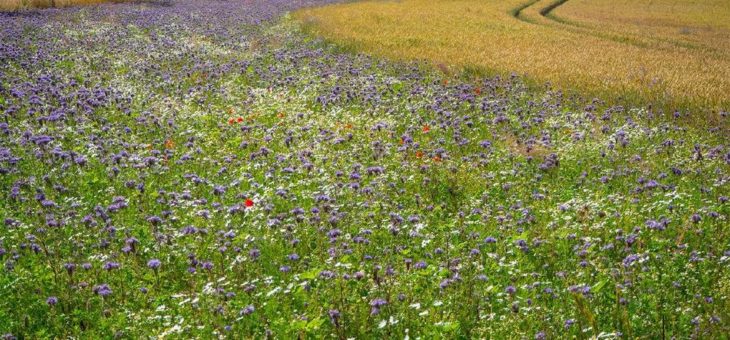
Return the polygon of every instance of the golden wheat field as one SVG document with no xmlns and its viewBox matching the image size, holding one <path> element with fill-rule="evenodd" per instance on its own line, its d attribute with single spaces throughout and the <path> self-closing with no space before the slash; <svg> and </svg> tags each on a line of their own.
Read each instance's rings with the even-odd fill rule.
<svg viewBox="0 0 730 340">
<path fill-rule="evenodd" d="M 301 10 L 295 14 L 309 30 L 341 45 L 377 55 L 404 60 L 416 59 L 429 61 L 456 69 L 464 67 L 499 73 L 515 72 L 540 82 L 547 82 L 600 94 L 611 93 L 627 99 L 672 104 L 689 104 L 715 108 L 730 104 L 730 0 L 532 0 L 460 0 L 446 1 L 404 0 L 355 2 Z"/>
<path fill-rule="evenodd" d="M 566 2 L 552 11 L 550 16 L 566 24 L 588 28 L 594 31 L 603 31 L 636 39 L 643 39 L 648 42 L 676 44 L 690 48 L 714 52 L 727 56 L 730 51 L 730 1 L 724 0 L 678 1 L 641 1 L 581 0 Z"/>
</svg>

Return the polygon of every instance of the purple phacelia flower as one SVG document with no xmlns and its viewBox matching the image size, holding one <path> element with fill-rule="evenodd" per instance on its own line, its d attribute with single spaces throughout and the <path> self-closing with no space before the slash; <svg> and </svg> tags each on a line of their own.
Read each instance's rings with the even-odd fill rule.
<svg viewBox="0 0 730 340">
<path fill-rule="evenodd" d="M 152 259 L 147 262 L 147 266 L 152 269 L 155 270 L 159 269 L 161 265 L 161 261 L 157 259 Z"/>
</svg>

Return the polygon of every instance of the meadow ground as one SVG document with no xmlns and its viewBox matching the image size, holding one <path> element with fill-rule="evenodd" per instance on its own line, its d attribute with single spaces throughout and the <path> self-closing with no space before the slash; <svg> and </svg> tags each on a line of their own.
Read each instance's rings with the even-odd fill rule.
<svg viewBox="0 0 730 340">
<path fill-rule="evenodd" d="M 0 11 L 9 11 L 24 10 L 36 8 L 65 7 L 83 5 L 94 5 L 106 2 L 123 2 L 126 0 L 0 0 Z"/>
<path fill-rule="evenodd" d="M 663 105 L 711 108 L 728 108 L 730 102 L 730 2 L 714 0 L 651 0 L 625 1 L 603 0 L 531 0 L 486 1 L 466 0 L 442 1 L 406 0 L 402 1 L 368 1 L 347 3 L 300 11 L 297 15 L 313 32 L 339 44 L 360 51 L 402 60 L 421 59 L 457 69 L 465 67 L 489 73 L 509 74 L 514 71 L 540 82 L 548 81 L 561 86 L 573 88 L 582 93 L 614 98 L 621 96 L 629 103 L 652 102 Z"/>
<path fill-rule="evenodd" d="M 306 34 L 288 12 L 327 1 L 180 1 L 168 6 L 121 4 L 0 14 L 0 324 L 2 338 L 143 338 L 153 336 L 180 338 L 536 338 L 722 338 L 730 334 L 730 185 L 730 148 L 725 111 L 708 121 L 703 113 L 620 106 L 551 89 L 532 91 L 520 77 L 494 77 L 468 81 L 451 77 L 425 63 L 401 63 L 342 52 L 340 48 Z M 577 8 L 563 15 L 583 26 L 599 25 Z M 440 44 L 458 44 L 444 36 Z"/>
</svg>

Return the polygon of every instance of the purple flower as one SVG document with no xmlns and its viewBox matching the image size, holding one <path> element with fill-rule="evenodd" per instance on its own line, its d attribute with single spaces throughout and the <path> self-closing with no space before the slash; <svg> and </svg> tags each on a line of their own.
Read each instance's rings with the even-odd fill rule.
<svg viewBox="0 0 730 340">
<path fill-rule="evenodd" d="M 157 216 L 151 216 L 147 218 L 147 220 L 148 222 L 154 225 L 158 225 L 162 223 L 162 218 L 161 218 Z"/>
<path fill-rule="evenodd" d="M 254 306 L 252 305 L 248 305 L 243 309 L 241 310 L 240 314 L 243 315 L 248 315 L 252 314 L 255 310 Z"/>
<path fill-rule="evenodd" d="M 564 326 L 567 329 L 571 327 L 575 322 L 575 320 L 573 319 L 569 319 L 565 321 Z"/>
<path fill-rule="evenodd" d="M 109 261 L 111 262 L 107 262 L 103 265 L 103 269 L 109 271 L 120 268 L 120 264 L 117 262 Z"/>
<path fill-rule="evenodd" d="M 631 254 L 627 256 L 626 256 L 622 262 L 624 267 L 628 267 L 632 265 L 632 264 L 640 259 L 640 256 L 636 254 Z"/>
<path fill-rule="evenodd" d="M 334 326 L 339 327 L 339 325 L 338 321 L 340 317 L 340 313 L 339 311 L 335 309 L 331 309 L 328 313 L 330 320 Z"/>
<path fill-rule="evenodd" d="M 157 270 L 161 265 L 161 261 L 157 259 L 152 259 L 147 262 L 147 266 L 152 269 L 155 270 Z"/>
<path fill-rule="evenodd" d="M 376 298 L 370 302 L 371 310 L 371 315 L 375 315 L 379 313 L 380 312 L 380 308 L 386 305 L 387 305 L 387 301 L 381 298 Z"/>
<path fill-rule="evenodd" d="M 337 274 L 333 272 L 328 270 L 324 270 L 319 273 L 319 277 L 326 280 L 336 278 Z"/>
<path fill-rule="evenodd" d="M 66 269 L 67 273 L 71 276 L 76 268 L 76 264 L 72 263 L 65 263 L 64 265 L 64 269 Z"/>
<path fill-rule="evenodd" d="M 50 306 L 55 306 L 58 302 L 58 298 L 54 296 L 52 296 L 47 298 L 46 303 Z"/>
<path fill-rule="evenodd" d="M 451 281 L 452 280 L 446 279 L 445 279 L 441 281 L 439 285 L 439 288 L 443 290 L 444 289 L 445 289 L 450 285 Z"/>
<path fill-rule="evenodd" d="M 697 223 L 701 221 L 702 218 L 701 217 L 699 214 L 696 213 L 691 216 L 691 220 L 693 223 Z"/>
<path fill-rule="evenodd" d="M 105 297 L 113 293 L 110 287 L 106 284 L 101 284 L 93 287 L 92 291 L 98 295 Z"/>
</svg>

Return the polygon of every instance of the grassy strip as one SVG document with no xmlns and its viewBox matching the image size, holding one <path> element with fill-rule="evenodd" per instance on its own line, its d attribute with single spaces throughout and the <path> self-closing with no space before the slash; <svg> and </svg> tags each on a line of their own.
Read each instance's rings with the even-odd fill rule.
<svg viewBox="0 0 730 340">
<path fill-rule="evenodd" d="M 85 5 L 95 5 L 110 2 L 114 3 L 131 2 L 128 0 L 0 0 L 0 11 L 13 11 L 36 8 L 58 8 Z"/>
</svg>

